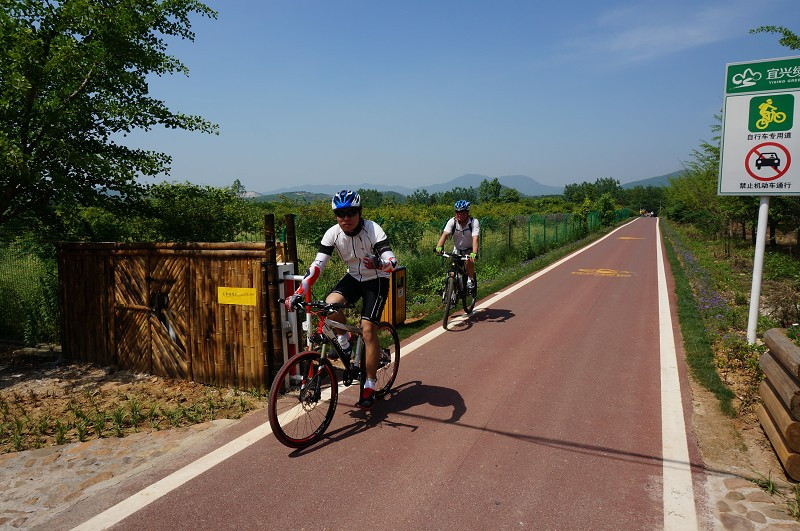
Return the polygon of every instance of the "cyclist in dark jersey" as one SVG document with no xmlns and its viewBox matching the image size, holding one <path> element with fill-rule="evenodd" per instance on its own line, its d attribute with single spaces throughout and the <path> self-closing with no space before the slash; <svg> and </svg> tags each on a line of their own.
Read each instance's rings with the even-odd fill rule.
<svg viewBox="0 0 800 531">
<path fill-rule="evenodd" d="M 375 402 L 375 390 L 379 357 L 378 326 L 383 308 L 387 298 L 391 273 L 398 265 L 385 233 L 379 225 L 362 217 L 361 197 L 357 192 L 343 190 L 333 196 L 331 204 L 338 223 L 328 229 L 323 236 L 316 256 L 297 291 L 286 299 L 287 311 L 300 301 L 303 294 L 308 293 L 331 257 L 335 249 L 348 267 L 348 271 L 326 297 L 326 302 L 353 304 L 362 298 L 361 324 L 363 329 L 367 379 L 358 406 L 367 409 Z M 346 353 L 351 348 L 347 334 L 343 333 L 338 339 Z M 344 322 L 344 316 L 339 312 L 330 316 L 334 321 Z"/>
</svg>

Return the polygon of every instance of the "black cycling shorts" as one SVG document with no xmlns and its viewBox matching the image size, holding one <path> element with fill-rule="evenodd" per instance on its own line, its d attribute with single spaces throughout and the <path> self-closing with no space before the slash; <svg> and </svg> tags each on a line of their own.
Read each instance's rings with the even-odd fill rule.
<svg viewBox="0 0 800 531">
<path fill-rule="evenodd" d="M 341 294 L 349 304 L 355 304 L 359 299 L 363 299 L 361 318 L 372 322 L 379 323 L 381 319 L 381 314 L 387 298 L 389 289 L 389 277 L 379 277 L 375 279 L 364 281 L 359 281 L 349 274 L 345 274 L 331 291 Z"/>
</svg>

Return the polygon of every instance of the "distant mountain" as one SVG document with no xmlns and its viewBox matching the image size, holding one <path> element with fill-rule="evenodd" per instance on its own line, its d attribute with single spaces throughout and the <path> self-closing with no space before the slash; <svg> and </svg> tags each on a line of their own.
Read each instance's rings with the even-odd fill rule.
<svg viewBox="0 0 800 531">
<path fill-rule="evenodd" d="M 520 175 L 498 177 L 498 180 L 502 186 L 513 188 L 525 196 L 557 195 L 563 193 L 563 187 L 544 185 L 532 178 Z M 493 180 L 490 176 L 475 174 L 466 174 L 459 177 L 443 183 L 417 188 L 427 190 L 430 194 L 445 192 L 451 190 L 456 187 L 469 188 L 479 188 L 480 184 L 483 180 Z"/>
<path fill-rule="evenodd" d="M 361 184 L 332 184 L 310 185 L 301 185 L 273 190 L 261 195 L 277 196 L 281 194 L 288 195 L 294 192 L 303 192 L 330 196 L 344 189 L 352 190 L 365 189 L 371 189 L 383 192 L 395 191 L 405 196 L 412 194 L 414 189 L 396 185 L 391 186 L 363 183 Z"/>
<path fill-rule="evenodd" d="M 620 188 L 629 189 L 639 186 L 645 187 L 652 186 L 656 187 L 663 186 L 670 186 L 669 178 L 676 178 L 682 176 L 685 172 L 685 170 L 679 170 L 668 174 L 649 178 L 622 184 Z"/>
<path fill-rule="evenodd" d="M 260 194 L 256 192 L 247 192 L 253 196 L 255 201 L 272 201 L 277 200 L 282 196 L 295 200 L 312 202 L 330 196 L 343 189 L 357 190 L 362 189 L 372 189 L 384 193 L 394 193 L 404 196 L 411 195 L 414 191 L 424 189 L 430 194 L 446 192 L 458 187 L 465 188 L 479 188 L 481 182 L 485 180 L 493 180 L 489 176 L 477 174 L 466 174 L 445 182 L 413 188 L 395 185 L 384 185 L 368 183 L 354 184 L 342 184 L 300 185 L 292 187 L 287 187 Z M 559 195 L 563 193 L 563 186 L 553 186 L 543 184 L 530 177 L 522 175 L 498 176 L 498 180 L 502 186 L 515 189 L 524 196 L 536 196 Z M 644 179 L 627 183 L 620 185 L 624 190 L 640 186 L 669 186 L 669 179 L 677 177 L 683 174 L 683 169 L 669 174 Z"/>
<path fill-rule="evenodd" d="M 264 194 L 257 200 L 272 200 L 267 198 L 282 195 L 290 196 L 294 193 L 332 195 L 343 189 L 357 190 L 362 189 L 371 189 L 383 192 L 395 192 L 407 196 L 418 190 L 424 189 L 432 194 L 449 191 L 456 187 L 469 188 L 478 188 L 483 180 L 492 180 L 490 176 L 474 174 L 466 174 L 446 182 L 413 188 L 395 185 L 378 185 L 369 183 L 337 185 L 324 184 L 320 185 L 301 185 L 274 190 Z M 544 185 L 529 177 L 520 175 L 498 177 L 498 180 L 502 186 L 514 188 L 523 195 L 528 196 L 555 195 L 563 193 L 563 187 Z"/>
<path fill-rule="evenodd" d="M 296 191 L 292 192 L 285 192 L 270 194 L 259 194 L 254 198 L 254 202 L 268 202 L 279 201 L 285 198 L 291 201 L 302 202 L 306 202 L 310 203 L 326 199 L 330 199 L 333 193 L 319 193 L 303 191 Z"/>
</svg>

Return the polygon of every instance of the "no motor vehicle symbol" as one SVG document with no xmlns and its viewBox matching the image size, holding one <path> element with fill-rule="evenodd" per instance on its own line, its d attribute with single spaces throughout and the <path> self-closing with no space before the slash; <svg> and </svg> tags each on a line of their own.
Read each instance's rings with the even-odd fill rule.
<svg viewBox="0 0 800 531">
<path fill-rule="evenodd" d="M 791 164 L 791 155 L 786 147 L 776 142 L 766 142 L 756 146 L 749 151 L 745 158 L 745 168 L 748 174 L 755 179 L 761 181 L 772 181 L 778 179 L 786 173 Z"/>
</svg>

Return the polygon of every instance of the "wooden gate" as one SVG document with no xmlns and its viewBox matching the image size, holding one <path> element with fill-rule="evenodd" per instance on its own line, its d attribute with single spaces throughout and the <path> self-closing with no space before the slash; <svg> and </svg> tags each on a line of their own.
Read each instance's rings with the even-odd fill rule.
<svg viewBox="0 0 800 531">
<path fill-rule="evenodd" d="M 139 371 L 179 379 L 192 379 L 191 359 L 187 350 L 188 340 L 188 307 L 187 282 L 189 271 L 189 259 L 183 256 L 139 255 L 122 255 L 114 257 L 114 335 L 116 339 L 116 357 L 118 365 Z"/>
</svg>

